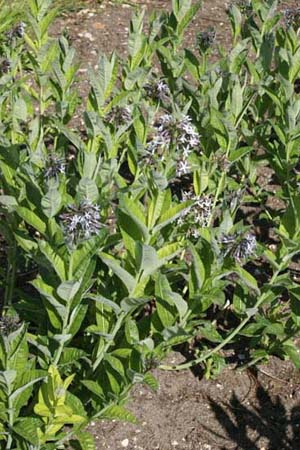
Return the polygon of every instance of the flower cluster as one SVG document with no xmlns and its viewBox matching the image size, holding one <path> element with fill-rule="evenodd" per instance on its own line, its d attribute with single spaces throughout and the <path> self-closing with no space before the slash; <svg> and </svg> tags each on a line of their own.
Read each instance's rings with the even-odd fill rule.
<svg viewBox="0 0 300 450">
<path fill-rule="evenodd" d="M 8 73 L 11 68 L 11 62 L 7 59 L 5 59 L 0 62 L 0 75 L 2 75 Z"/>
<path fill-rule="evenodd" d="M 297 8 L 288 8 L 284 10 L 284 16 L 285 22 L 287 27 L 292 27 L 296 30 L 298 30 L 300 27 L 300 7 L 295 7 Z"/>
<path fill-rule="evenodd" d="M 193 150 L 199 149 L 200 143 L 200 139 L 199 134 L 191 123 L 192 121 L 191 117 L 187 115 L 177 118 L 169 114 L 163 114 L 154 125 L 155 133 L 154 138 L 147 144 L 147 152 L 152 155 L 156 154 L 160 154 L 171 145 L 174 145 L 178 156 L 176 175 L 180 177 L 185 174 L 190 173 L 191 170 L 188 161 L 189 156 Z"/>
<path fill-rule="evenodd" d="M 107 115 L 106 114 L 106 119 L 109 123 L 113 123 L 116 126 L 129 125 L 132 119 L 132 115 L 131 108 L 128 106 L 122 107 L 124 106 L 114 106 L 114 108 L 113 106 Z"/>
<path fill-rule="evenodd" d="M 191 191 L 183 191 L 182 196 L 182 201 L 184 202 L 190 200 L 194 202 L 190 210 L 186 212 L 179 218 L 178 223 L 180 227 L 186 223 L 190 223 L 195 224 L 188 229 L 187 235 L 196 238 L 200 237 L 199 228 L 203 228 L 208 226 L 212 216 L 213 208 L 213 200 L 211 196 L 207 195 L 197 196 Z"/>
<path fill-rule="evenodd" d="M 236 247 L 233 252 L 233 256 L 235 260 L 239 263 L 246 259 L 253 254 L 257 244 L 255 235 L 249 232 L 244 237 L 239 243 Z"/>
<path fill-rule="evenodd" d="M 220 242 L 225 245 L 225 249 L 223 252 L 224 257 L 229 254 L 234 258 L 236 262 L 240 264 L 250 256 L 254 253 L 257 243 L 256 238 L 254 234 L 249 232 L 241 238 L 238 233 L 230 235 L 221 235 Z"/>
<path fill-rule="evenodd" d="M 60 174 L 64 174 L 66 169 L 66 162 L 63 158 L 59 158 L 57 155 L 50 153 L 47 160 L 45 169 L 44 170 L 44 177 L 48 180 L 51 178 L 58 178 L 59 173 Z"/>
<path fill-rule="evenodd" d="M 21 325 L 20 321 L 18 316 L 5 316 L 1 318 L 0 319 L 0 334 L 3 336 L 7 336 L 17 330 Z"/>
<path fill-rule="evenodd" d="M 14 39 L 21 39 L 24 35 L 26 26 L 24 22 L 19 22 L 17 25 L 7 32 L 7 37 L 9 41 L 12 41 Z"/>
<path fill-rule="evenodd" d="M 170 98 L 170 91 L 168 86 L 164 81 L 160 80 L 153 80 L 145 85 L 144 87 L 145 93 L 146 91 L 146 96 L 154 100 L 163 101 L 168 101 Z"/>
<path fill-rule="evenodd" d="M 197 33 L 196 39 L 196 43 L 199 48 L 201 52 L 205 52 L 214 44 L 216 36 L 216 32 L 214 28 L 211 27 L 205 31 Z"/>
<path fill-rule="evenodd" d="M 100 217 L 100 209 L 98 205 L 95 205 L 90 202 L 86 200 L 80 203 L 79 207 L 72 205 L 68 207 L 68 212 L 60 215 L 64 229 L 66 237 L 68 242 L 72 244 L 88 239 L 92 236 L 97 234 L 101 228 Z"/>
</svg>

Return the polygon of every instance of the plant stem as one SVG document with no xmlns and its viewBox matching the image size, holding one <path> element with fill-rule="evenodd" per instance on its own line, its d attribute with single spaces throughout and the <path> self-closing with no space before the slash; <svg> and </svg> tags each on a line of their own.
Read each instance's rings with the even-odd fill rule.
<svg viewBox="0 0 300 450">
<path fill-rule="evenodd" d="M 6 281 L 6 285 L 4 299 L 4 307 L 9 309 L 12 305 L 12 301 L 15 284 L 16 272 L 16 243 L 14 242 L 10 242 L 9 244 L 8 259 L 8 265 Z"/>
</svg>

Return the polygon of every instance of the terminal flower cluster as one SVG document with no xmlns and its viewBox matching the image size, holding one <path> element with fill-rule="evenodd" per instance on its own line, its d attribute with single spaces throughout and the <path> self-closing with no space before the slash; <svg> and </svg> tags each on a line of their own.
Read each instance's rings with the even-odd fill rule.
<svg viewBox="0 0 300 450">
<path fill-rule="evenodd" d="M 168 85 L 162 80 L 154 80 L 152 81 L 147 83 L 144 87 L 147 97 L 154 99 L 152 100 L 164 101 L 168 101 L 170 98 L 170 91 Z"/>
<path fill-rule="evenodd" d="M 176 148 L 176 153 L 178 157 L 177 162 L 176 175 L 180 177 L 185 174 L 190 173 L 191 169 L 188 160 L 189 155 L 195 150 L 199 150 L 200 144 L 200 138 L 199 134 L 193 125 L 191 117 L 187 115 L 182 115 L 179 119 L 169 114 L 163 114 L 154 125 L 155 134 L 152 140 L 148 144 L 147 151 L 150 155 L 161 154 L 172 145 Z"/>
<path fill-rule="evenodd" d="M 132 112 L 130 107 L 128 106 L 113 106 L 109 112 L 106 116 L 106 120 L 110 123 L 112 123 L 116 126 L 129 125 L 132 119 Z"/>
<path fill-rule="evenodd" d="M 300 7 L 297 7 L 293 8 L 288 8 L 284 10 L 284 16 L 285 22 L 287 27 L 292 27 L 297 30 L 300 28 Z"/>
<path fill-rule="evenodd" d="M 208 226 L 213 212 L 213 200 L 211 196 L 207 195 L 197 196 L 191 191 L 182 191 L 182 201 L 184 202 L 190 200 L 194 202 L 191 209 L 186 212 L 179 218 L 178 223 L 180 227 L 186 223 L 192 224 L 187 233 L 189 237 L 190 236 L 196 238 L 200 237 L 199 228 L 204 228 Z"/>
<path fill-rule="evenodd" d="M 54 154 L 50 153 L 47 160 L 45 169 L 44 170 L 44 175 L 47 180 L 51 178 L 58 178 L 59 174 L 65 174 L 66 168 L 66 163 L 65 159 L 61 158 L 58 156 Z"/>
<path fill-rule="evenodd" d="M 68 212 L 60 215 L 67 240 L 69 243 L 73 244 L 80 241 L 88 239 L 94 235 L 98 234 L 101 227 L 100 220 L 100 207 L 86 200 L 81 202 L 79 206 L 71 205 L 68 208 Z"/>
</svg>

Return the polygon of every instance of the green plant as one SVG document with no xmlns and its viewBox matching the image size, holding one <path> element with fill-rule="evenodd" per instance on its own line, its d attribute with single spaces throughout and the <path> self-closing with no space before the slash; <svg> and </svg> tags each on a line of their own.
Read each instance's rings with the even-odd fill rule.
<svg viewBox="0 0 300 450">
<path fill-rule="evenodd" d="M 281 24 L 276 1 L 235 2 L 228 10 L 234 43 L 229 55 L 220 47 L 218 61 L 212 64 L 209 57 L 214 38 L 213 30 L 199 32 L 197 54 L 183 47 L 184 32 L 201 5 L 187 0 L 173 0 L 171 13 L 152 14 L 148 31 L 144 32 L 142 12 L 134 15 L 130 28 L 128 58 L 100 56 L 98 70 L 89 72 L 90 90 L 83 116 L 85 131 L 79 132 L 74 118 L 80 98 L 75 88 L 77 68 L 73 50 L 64 37 L 53 39 L 47 33 L 56 14 L 49 0 L 28 0 L 26 26 L 7 20 L 1 39 L 0 107 L 1 233 L 6 246 L 7 270 L 2 270 L 3 303 L 0 324 L 0 449 L 24 449 L 95 448 L 92 437 L 84 429 L 91 419 L 115 418 L 132 421 L 136 420 L 124 406 L 133 383 L 145 383 L 155 389 L 157 384 L 149 369 L 157 364 L 161 369 L 180 370 L 201 363 L 207 377 L 217 375 L 226 363 L 227 346 L 248 353 L 247 365 L 268 359 L 271 354 L 290 359 L 299 367 L 298 349 L 295 338 L 299 335 L 299 284 L 298 280 L 300 207 L 298 164 L 299 126 L 299 27 L 289 11 L 287 25 Z M 161 362 L 170 349 L 179 345 L 192 347 L 195 359 L 180 366 L 168 367 Z"/>
</svg>

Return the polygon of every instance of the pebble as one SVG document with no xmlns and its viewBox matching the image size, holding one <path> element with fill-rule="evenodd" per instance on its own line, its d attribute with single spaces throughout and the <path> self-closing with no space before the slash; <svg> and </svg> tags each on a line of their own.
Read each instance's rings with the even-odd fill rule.
<svg viewBox="0 0 300 450">
<path fill-rule="evenodd" d="M 129 443 L 129 440 L 127 439 L 123 439 L 125 440 L 121 441 L 121 446 L 125 448 L 128 447 Z"/>
</svg>

